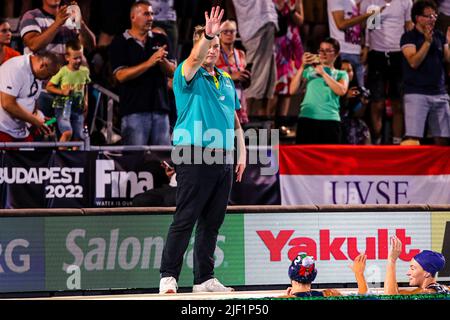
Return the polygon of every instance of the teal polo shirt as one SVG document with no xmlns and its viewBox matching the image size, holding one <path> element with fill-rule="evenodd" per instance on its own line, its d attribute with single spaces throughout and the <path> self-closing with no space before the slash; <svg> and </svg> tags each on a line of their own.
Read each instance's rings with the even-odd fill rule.
<svg viewBox="0 0 450 320">
<path fill-rule="evenodd" d="M 313 67 L 308 67 L 303 71 L 303 76 L 307 81 L 306 93 L 301 106 L 299 117 L 304 117 L 317 120 L 340 121 L 340 97 L 336 94 L 335 94 L 322 77 L 318 75 Z M 348 84 L 349 79 L 346 71 L 334 69 L 332 70 L 325 66 L 325 71 L 334 79 L 337 81 L 344 79 Z"/>
<path fill-rule="evenodd" d="M 240 105 L 234 84 L 229 74 L 215 67 L 216 76 L 211 76 L 202 66 L 197 72 L 193 78 L 189 83 L 185 80 L 183 69 L 184 62 L 177 67 L 174 75 L 173 84 L 173 88 L 175 96 L 177 112 L 177 120 L 173 134 L 173 143 L 175 146 L 190 145 L 212 148 L 217 148 L 231 150 L 234 148 L 234 120 L 235 110 L 240 110 Z"/>
</svg>

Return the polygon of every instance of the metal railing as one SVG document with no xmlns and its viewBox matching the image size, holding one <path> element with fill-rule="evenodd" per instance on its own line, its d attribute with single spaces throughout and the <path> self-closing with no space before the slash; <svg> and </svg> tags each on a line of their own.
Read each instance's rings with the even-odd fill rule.
<svg viewBox="0 0 450 320">
<path fill-rule="evenodd" d="M 106 126 L 106 144 L 112 144 L 113 142 L 114 126 L 113 128 L 114 107 L 114 103 L 119 103 L 119 96 L 107 89 L 97 84 L 93 84 L 92 88 L 99 92 L 96 101 L 94 112 L 90 128 L 90 135 L 92 134 L 95 128 L 95 122 L 99 121 Z M 100 107 L 104 105 L 105 101 L 106 98 L 106 120 L 105 120 L 103 108 Z"/>
</svg>

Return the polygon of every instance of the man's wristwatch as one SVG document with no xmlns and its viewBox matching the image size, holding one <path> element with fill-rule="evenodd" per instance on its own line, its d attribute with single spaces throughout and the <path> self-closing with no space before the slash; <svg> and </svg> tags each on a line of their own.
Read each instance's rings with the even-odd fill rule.
<svg viewBox="0 0 450 320">
<path fill-rule="evenodd" d="M 214 39 L 216 37 L 214 36 L 210 36 L 205 32 L 204 31 L 204 35 L 206 39 L 210 41 Z"/>
</svg>

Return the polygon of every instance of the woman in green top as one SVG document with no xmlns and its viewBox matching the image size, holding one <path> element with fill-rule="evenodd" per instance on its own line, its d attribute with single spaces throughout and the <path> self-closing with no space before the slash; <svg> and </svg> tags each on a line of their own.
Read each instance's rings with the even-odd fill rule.
<svg viewBox="0 0 450 320">
<path fill-rule="evenodd" d="M 328 38 L 320 44 L 319 54 L 315 55 L 307 52 L 303 55 L 303 63 L 290 84 L 290 95 L 297 94 L 303 78 L 307 83 L 305 96 L 301 105 L 297 129 L 296 144 L 339 144 L 341 135 L 339 110 L 340 106 L 339 97 L 345 95 L 348 89 L 348 74 L 344 71 L 335 69 L 334 64 L 339 55 L 340 47 L 338 41 L 332 38 Z"/>
</svg>

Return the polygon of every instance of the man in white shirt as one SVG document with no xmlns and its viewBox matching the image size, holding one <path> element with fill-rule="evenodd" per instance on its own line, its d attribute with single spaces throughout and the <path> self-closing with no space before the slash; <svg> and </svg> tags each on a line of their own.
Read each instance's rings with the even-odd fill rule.
<svg viewBox="0 0 450 320">
<path fill-rule="evenodd" d="M 361 0 L 327 0 L 327 7 L 330 32 L 330 36 L 339 42 L 341 49 L 340 54 L 342 59 L 350 61 L 355 71 L 357 80 L 359 86 L 364 86 L 364 68 L 361 59 L 361 47 L 363 34 L 362 29 L 362 25 L 372 14 L 371 12 L 362 14 L 360 14 L 359 4 Z"/>
<path fill-rule="evenodd" d="M 364 50 L 368 51 L 367 57 L 368 69 L 368 86 L 371 92 L 371 109 L 372 133 L 375 144 L 380 144 L 381 140 L 381 135 L 383 115 L 386 99 L 389 98 L 391 102 L 393 117 L 392 129 L 393 137 L 393 144 L 401 144 L 403 133 L 403 114 L 401 101 L 402 67 L 402 55 L 400 45 L 400 39 L 405 30 L 411 30 L 413 26 L 411 19 L 412 0 L 362 0 L 361 5 L 361 11 L 365 12 L 372 7 L 384 8 L 372 25 L 368 25 L 366 29 L 366 46 Z"/>
<path fill-rule="evenodd" d="M 0 68 L 0 110 L 0 142 L 28 142 L 34 140 L 28 128 L 30 124 L 34 126 L 44 134 L 49 134 L 51 131 L 45 123 L 45 118 L 34 112 L 36 107 L 36 101 L 41 90 L 42 80 L 47 80 L 57 72 L 59 68 L 57 55 L 49 52 L 45 51 L 34 55 L 29 54 L 13 58 L 4 63 Z"/>
</svg>

